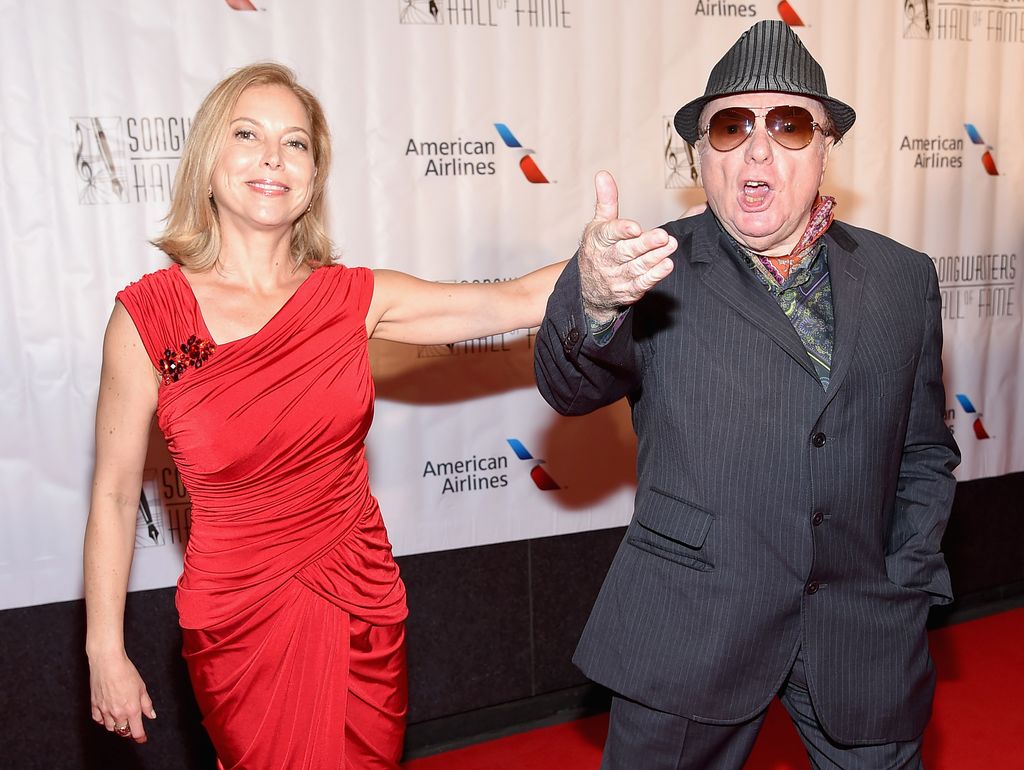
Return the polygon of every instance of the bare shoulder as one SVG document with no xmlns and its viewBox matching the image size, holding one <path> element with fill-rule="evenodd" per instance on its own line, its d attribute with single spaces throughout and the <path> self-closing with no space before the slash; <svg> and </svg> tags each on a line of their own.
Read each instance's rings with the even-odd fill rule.
<svg viewBox="0 0 1024 770">
<path fill-rule="evenodd" d="M 138 329 L 128 311 L 120 301 L 115 301 L 105 332 L 103 346 L 103 376 L 127 376 L 151 382 L 156 387 L 156 370 L 150 361 Z"/>
<path fill-rule="evenodd" d="M 141 337 L 133 319 L 121 301 L 117 300 L 114 304 L 106 329 L 105 340 L 105 346 L 111 343 L 118 345 L 132 345 L 142 349 L 143 345 Z"/>
</svg>

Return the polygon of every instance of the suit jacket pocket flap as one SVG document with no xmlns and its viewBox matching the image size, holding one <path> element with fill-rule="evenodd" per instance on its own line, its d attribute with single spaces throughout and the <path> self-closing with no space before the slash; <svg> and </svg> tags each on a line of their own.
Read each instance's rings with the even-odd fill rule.
<svg viewBox="0 0 1024 770">
<path fill-rule="evenodd" d="M 714 520 L 713 514 L 682 499 L 674 496 L 655 487 L 651 487 L 649 494 L 642 497 L 635 513 L 636 521 L 644 528 L 669 539 L 695 549 L 702 547 Z"/>
</svg>

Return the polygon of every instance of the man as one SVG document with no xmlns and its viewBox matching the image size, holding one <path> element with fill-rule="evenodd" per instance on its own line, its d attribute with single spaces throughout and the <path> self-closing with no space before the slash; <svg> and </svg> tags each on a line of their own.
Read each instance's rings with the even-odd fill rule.
<svg viewBox="0 0 1024 770">
<path fill-rule="evenodd" d="M 920 768 L 921 735 L 929 718 L 935 679 L 924 628 L 929 606 L 952 599 L 940 543 L 952 500 L 958 449 L 943 421 L 940 303 L 935 272 L 929 258 L 870 231 L 832 221 L 833 200 L 817 193 L 830 152 L 855 121 L 853 109 L 828 95 L 823 71 L 788 26 L 764 20 L 748 30 L 713 69 L 704 95 L 679 109 L 674 125 L 698 151 L 708 211 L 644 233 L 636 222 L 617 218 L 617 191 L 609 174 L 598 174 L 596 216 L 551 296 L 536 352 L 537 379 L 543 396 L 562 414 L 583 414 L 627 396 L 638 436 L 638 483 L 634 514 L 573 658 L 587 676 L 615 691 L 603 768 L 716 770 L 743 767 L 772 698 L 778 694 L 796 724 L 815 768 Z"/>
</svg>

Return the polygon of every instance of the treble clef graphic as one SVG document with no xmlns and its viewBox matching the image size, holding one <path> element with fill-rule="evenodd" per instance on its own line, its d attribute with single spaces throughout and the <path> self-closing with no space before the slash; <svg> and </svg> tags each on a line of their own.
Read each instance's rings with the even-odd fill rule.
<svg viewBox="0 0 1024 770">
<path fill-rule="evenodd" d="M 75 132 L 78 145 L 75 158 L 78 174 L 90 187 L 93 186 L 93 172 L 91 166 L 84 156 L 85 136 L 80 124 L 76 123 L 75 128 Z"/>
<path fill-rule="evenodd" d="M 681 171 L 683 164 L 676 149 L 673 145 L 674 140 L 673 127 L 671 121 L 666 121 L 665 128 L 666 142 L 664 148 L 664 157 L 666 165 L 670 172 L 668 187 L 684 187 Z M 688 143 L 684 143 L 686 155 L 686 162 L 689 167 L 690 177 L 694 186 L 698 186 L 699 176 L 692 148 Z"/>
<path fill-rule="evenodd" d="M 92 204 L 98 201 L 97 173 L 91 163 L 92 149 L 88 134 L 88 128 L 84 128 L 82 123 L 75 119 L 75 134 L 77 142 L 77 147 L 75 153 L 75 160 L 77 173 L 84 183 L 80 196 L 80 203 Z"/>
<path fill-rule="evenodd" d="M 907 19 L 907 30 L 913 33 L 915 28 L 919 26 L 923 20 L 924 37 L 930 37 L 930 15 L 929 11 L 928 0 L 904 0 L 904 14 Z M 911 36 L 917 36 L 912 33 Z"/>
<path fill-rule="evenodd" d="M 674 182 L 679 176 L 679 171 L 680 165 L 678 157 L 673 146 L 673 129 L 671 121 L 666 121 L 665 126 L 665 133 L 666 141 L 664 149 L 664 158 L 666 165 L 670 172 L 668 186 L 675 186 Z"/>
</svg>

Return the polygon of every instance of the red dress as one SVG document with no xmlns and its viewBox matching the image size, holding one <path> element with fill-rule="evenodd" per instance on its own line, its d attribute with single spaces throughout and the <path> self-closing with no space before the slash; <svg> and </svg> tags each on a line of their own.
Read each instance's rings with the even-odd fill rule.
<svg viewBox="0 0 1024 770">
<path fill-rule="evenodd" d="M 213 343 L 191 288 L 177 265 L 143 277 L 116 295 L 133 319 L 154 366 L 165 373 L 158 393 L 157 420 L 192 500 L 192 524 L 176 598 L 189 672 L 204 721 L 223 767 L 229 770 L 398 768 L 406 707 L 404 642 L 405 594 L 375 498 L 370 494 L 363 442 L 372 419 L 373 389 L 364 321 L 373 290 L 373 273 L 366 268 L 325 267 L 314 270 L 277 314 L 252 336 L 221 344 Z"/>
</svg>

